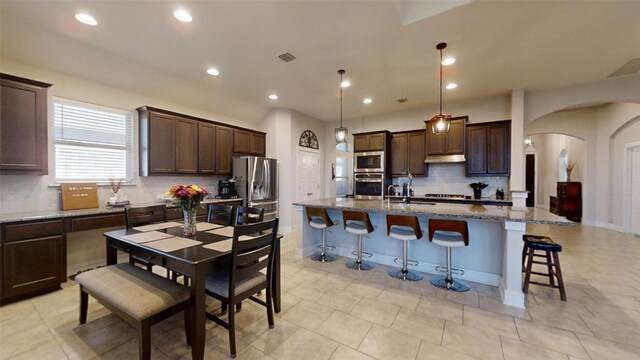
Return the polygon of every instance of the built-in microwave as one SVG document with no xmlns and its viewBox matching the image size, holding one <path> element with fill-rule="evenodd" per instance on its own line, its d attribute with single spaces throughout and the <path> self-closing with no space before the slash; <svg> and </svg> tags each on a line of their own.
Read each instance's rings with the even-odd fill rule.
<svg viewBox="0 0 640 360">
<path fill-rule="evenodd" d="M 384 173 L 385 171 L 384 151 L 375 151 L 373 152 L 360 152 L 354 153 L 354 173 L 367 173 L 369 172 Z"/>
<path fill-rule="evenodd" d="M 385 182 L 383 173 L 354 173 L 354 199 L 378 199 L 382 200 L 384 195 L 384 188 Z"/>
</svg>

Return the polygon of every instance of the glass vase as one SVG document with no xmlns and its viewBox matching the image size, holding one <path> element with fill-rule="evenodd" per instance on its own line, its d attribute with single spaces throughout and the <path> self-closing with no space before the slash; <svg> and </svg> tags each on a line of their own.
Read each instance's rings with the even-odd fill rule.
<svg viewBox="0 0 640 360">
<path fill-rule="evenodd" d="M 189 210 L 183 209 L 184 223 L 183 232 L 183 236 L 187 238 L 191 238 L 195 237 L 197 231 L 196 222 L 196 208 Z"/>
</svg>

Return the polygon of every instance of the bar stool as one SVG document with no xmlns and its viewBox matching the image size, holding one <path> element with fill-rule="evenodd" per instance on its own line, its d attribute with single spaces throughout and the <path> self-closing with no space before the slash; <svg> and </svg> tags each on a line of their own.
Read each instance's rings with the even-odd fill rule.
<svg viewBox="0 0 640 360">
<path fill-rule="evenodd" d="M 459 247 L 468 246 L 469 241 L 468 226 L 466 221 L 456 220 L 434 219 L 429 219 L 429 241 L 435 244 L 446 247 L 447 251 L 447 276 L 434 278 L 430 281 L 432 285 L 448 290 L 459 292 L 464 292 L 469 290 L 470 286 L 463 281 L 458 279 L 454 279 L 451 275 L 452 270 L 451 251 L 451 247 Z"/>
<path fill-rule="evenodd" d="M 389 214 L 386 216 L 387 222 L 387 234 L 392 238 L 403 241 L 403 250 L 402 269 L 393 269 L 388 272 L 389 276 L 402 280 L 417 281 L 422 280 L 423 276 L 419 273 L 414 271 L 408 270 L 407 265 L 408 259 L 407 255 L 408 241 L 421 239 L 423 234 L 420 228 L 418 218 L 414 216 L 394 215 Z"/>
<path fill-rule="evenodd" d="M 345 265 L 347 268 L 358 270 L 372 270 L 375 266 L 371 263 L 362 260 L 362 235 L 371 233 L 374 229 L 367 213 L 355 211 L 343 210 L 343 225 L 346 232 L 358 235 L 358 249 L 356 253 L 358 259 L 349 261 Z"/>
<path fill-rule="evenodd" d="M 550 238 L 545 236 L 529 235 L 525 234 L 523 237 L 524 244 L 523 253 L 523 263 L 526 256 L 528 256 L 525 268 L 525 275 L 523 287 L 523 292 L 528 294 L 529 284 L 534 284 L 559 289 L 561 300 L 566 301 L 566 295 L 560 266 L 558 253 L 562 251 L 562 247 Z M 549 280 L 548 284 L 538 282 L 530 280 L 531 274 L 547 276 Z M 547 265 L 547 273 L 538 272 L 532 271 L 533 264 Z M 535 261 L 533 257 L 542 257 L 546 258 L 546 262 L 542 261 Z M 535 253 L 536 250 L 545 251 L 544 255 Z M 558 285 L 555 285 L 554 276 L 557 278 Z"/>
<path fill-rule="evenodd" d="M 330 227 L 335 225 L 328 215 L 328 214 L 325 208 L 306 207 L 308 222 L 310 226 L 317 229 L 321 229 L 322 234 L 320 251 L 313 254 L 311 257 L 312 260 L 322 262 L 331 262 L 337 259 L 335 255 L 329 254 L 326 253 L 325 233 L 326 228 Z"/>
</svg>

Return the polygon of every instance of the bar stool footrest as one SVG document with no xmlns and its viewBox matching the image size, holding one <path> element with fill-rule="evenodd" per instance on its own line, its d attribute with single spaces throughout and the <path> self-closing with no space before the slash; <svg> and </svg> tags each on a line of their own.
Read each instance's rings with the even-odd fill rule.
<svg viewBox="0 0 640 360">
<path fill-rule="evenodd" d="M 460 276 L 464 275 L 464 270 L 460 269 L 452 268 L 450 273 Z M 445 266 L 436 266 L 435 269 L 436 271 L 444 273 L 447 273 L 447 267 Z"/>
</svg>

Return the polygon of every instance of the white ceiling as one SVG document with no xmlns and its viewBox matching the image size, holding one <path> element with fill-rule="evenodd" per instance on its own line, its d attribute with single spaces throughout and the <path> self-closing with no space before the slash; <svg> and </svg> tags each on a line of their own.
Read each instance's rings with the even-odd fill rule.
<svg viewBox="0 0 640 360">
<path fill-rule="evenodd" d="M 438 53 L 434 46 L 441 41 L 449 42 L 444 55 L 454 55 L 458 61 L 444 72 L 445 82 L 456 81 L 459 89 L 444 92 L 445 112 L 446 102 L 506 94 L 517 88 L 536 90 L 603 80 L 626 62 L 640 56 L 640 1 L 515 1 L 509 2 L 455 1 L 449 10 L 439 1 L 172 1 L 4 1 L 0 2 L 1 54 L 4 58 L 71 74 L 127 90 L 247 121 L 260 121 L 272 107 L 291 108 L 324 121 L 336 121 L 339 117 L 339 69 L 344 68 L 353 85 L 344 91 L 344 119 L 391 112 L 438 103 Z M 171 14 L 178 4 L 189 10 L 195 19 L 189 24 L 178 23 Z M 98 20 L 99 26 L 89 27 L 74 21 L 73 14 L 85 10 Z M 298 58 L 286 64 L 275 57 L 287 50 Z M 222 74 L 212 78 L 204 72 L 210 66 L 216 66 Z M 271 92 L 281 96 L 276 102 L 266 99 Z M 374 102 L 368 106 L 361 103 L 363 97 L 371 97 Z M 399 104 L 393 100 L 407 97 L 410 102 Z"/>
</svg>

